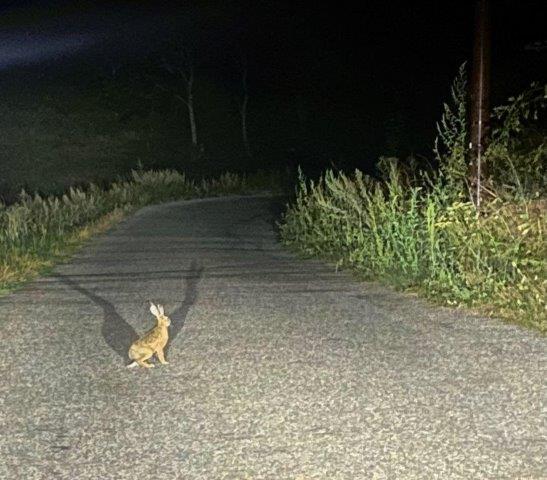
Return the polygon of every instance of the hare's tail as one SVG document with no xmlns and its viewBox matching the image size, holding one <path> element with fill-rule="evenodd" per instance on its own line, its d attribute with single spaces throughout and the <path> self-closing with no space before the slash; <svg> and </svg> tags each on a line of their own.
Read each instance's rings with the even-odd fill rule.
<svg viewBox="0 0 547 480">
<path fill-rule="evenodd" d="M 136 361 L 135 361 L 130 364 L 125 367 L 127 368 L 133 368 L 137 366 L 138 365 Z"/>
</svg>

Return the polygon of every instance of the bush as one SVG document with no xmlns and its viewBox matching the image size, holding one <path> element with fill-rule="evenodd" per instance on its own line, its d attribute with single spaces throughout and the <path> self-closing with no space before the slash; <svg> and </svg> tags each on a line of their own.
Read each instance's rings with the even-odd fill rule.
<svg viewBox="0 0 547 480">
<path fill-rule="evenodd" d="M 391 160 L 388 180 L 374 181 L 357 170 L 353 176 L 328 171 L 316 182 L 308 181 L 301 176 L 295 201 L 287 210 L 280 228 L 284 243 L 307 255 L 315 255 L 335 261 L 341 266 L 350 266 L 370 278 L 380 279 L 405 287 L 418 287 L 428 295 L 454 305 L 464 304 L 509 318 L 516 318 L 543 331 L 547 329 L 546 313 L 547 283 L 545 279 L 546 235 L 545 201 L 538 199 L 505 205 L 500 199 L 488 203 L 479 216 L 472 203 L 453 200 L 441 183 L 408 186 L 404 183 L 397 163 Z"/>
<path fill-rule="evenodd" d="M 451 104 L 445 104 L 434 149 L 438 166 L 436 170 L 418 171 L 415 164 L 401 165 L 396 159 L 382 158 L 378 167 L 385 173 L 383 181 L 372 180 L 356 170 L 353 176 L 327 171 L 317 182 L 307 181 L 301 174 L 295 201 L 289 208 L 280 227 L 283 241 L 306 255 L 318 255 L 354 268 L 369 278 L 379 278 L 401 286 L 420 288 L 428 295 L 454 305 L 464 304 L 533 326 L 542 331 L 547 331 L 546 221 L 545 178 L 546 135 L 527 121 L 539 117 L 540 110 L 546 106 L 545 88 L 535 84 L 520 95 L 509 99 L 509 104 L 495 109 L 491 141 L 484 157 L 488 177 L 483 186 L 486 197 L 478 211 L 470 200 L 467 178 L 467 146 L 468 142 L 465 65 L 461 65 L 451 90 Z"/>
</svg>

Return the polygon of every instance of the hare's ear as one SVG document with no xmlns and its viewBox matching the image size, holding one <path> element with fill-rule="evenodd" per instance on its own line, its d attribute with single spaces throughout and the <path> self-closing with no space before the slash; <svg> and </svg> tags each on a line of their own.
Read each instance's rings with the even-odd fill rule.
<svg viewBox="0 0 547 480">
<path fill-rule="evenodd" d="M 164 307 L 162 305 L 158 305 L 158 309 L 161 315 L 164 316 Z"/>
<path fill-rule="evenodd" d="M 161 316 L 160 315 L 160 313 L 157 307 L 151 301 L 150 304 L 150 310 L 153 315 L 157 317 Z"/>
</svg>

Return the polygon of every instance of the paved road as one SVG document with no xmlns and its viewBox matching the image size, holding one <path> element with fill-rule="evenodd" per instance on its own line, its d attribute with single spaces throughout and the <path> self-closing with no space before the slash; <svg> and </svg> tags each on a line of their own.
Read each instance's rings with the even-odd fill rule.
<svg viewBox="0 0 547 480">
<path fill-rule="evenodd" d="M 268 197 L 235 198 L 175 203 L 145 208 L 90 244 L 69 263 L 58 267 L 55 272 L 0 300 L 0 339 L 3 352 L 0 368 L 0 479 L 298 479 L 547 479 L 545 410 L 546 342 L 540 336 L 517 327 L 429 306 L 423 301 L 368 284 L 361 284 L 319 262 L 300 260 L 283 250 L 276 241 L 272 225 L 280 203 Z M 162 302 L 173 321 L 167 367 L 126 370 L 128 346 L 137 334 L 152 326 L 147 300 Z"/>
</svg>

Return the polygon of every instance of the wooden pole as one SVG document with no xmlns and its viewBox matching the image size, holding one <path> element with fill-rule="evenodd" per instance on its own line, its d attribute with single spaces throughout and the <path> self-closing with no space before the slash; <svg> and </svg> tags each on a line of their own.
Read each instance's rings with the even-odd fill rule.
<svg viewBox="0 0 547 480">
<path fill-rule="evenodd" d="M 490 24 L 490 7 L 489 0 L 477 0 L 475 16 L 475 24 L 471 86 L 471 118 L 470 147 L 471 153 L 470 160 L 469 179 L 476 207 L 480 208 L 481 198 L 481 182 L 485 175 L 485 171 L 481 161 L 486 145 L 489 126 L 490 111 L 489 106 L 490 78 L 490 39 L 491 35 Z"/>
</svg>

